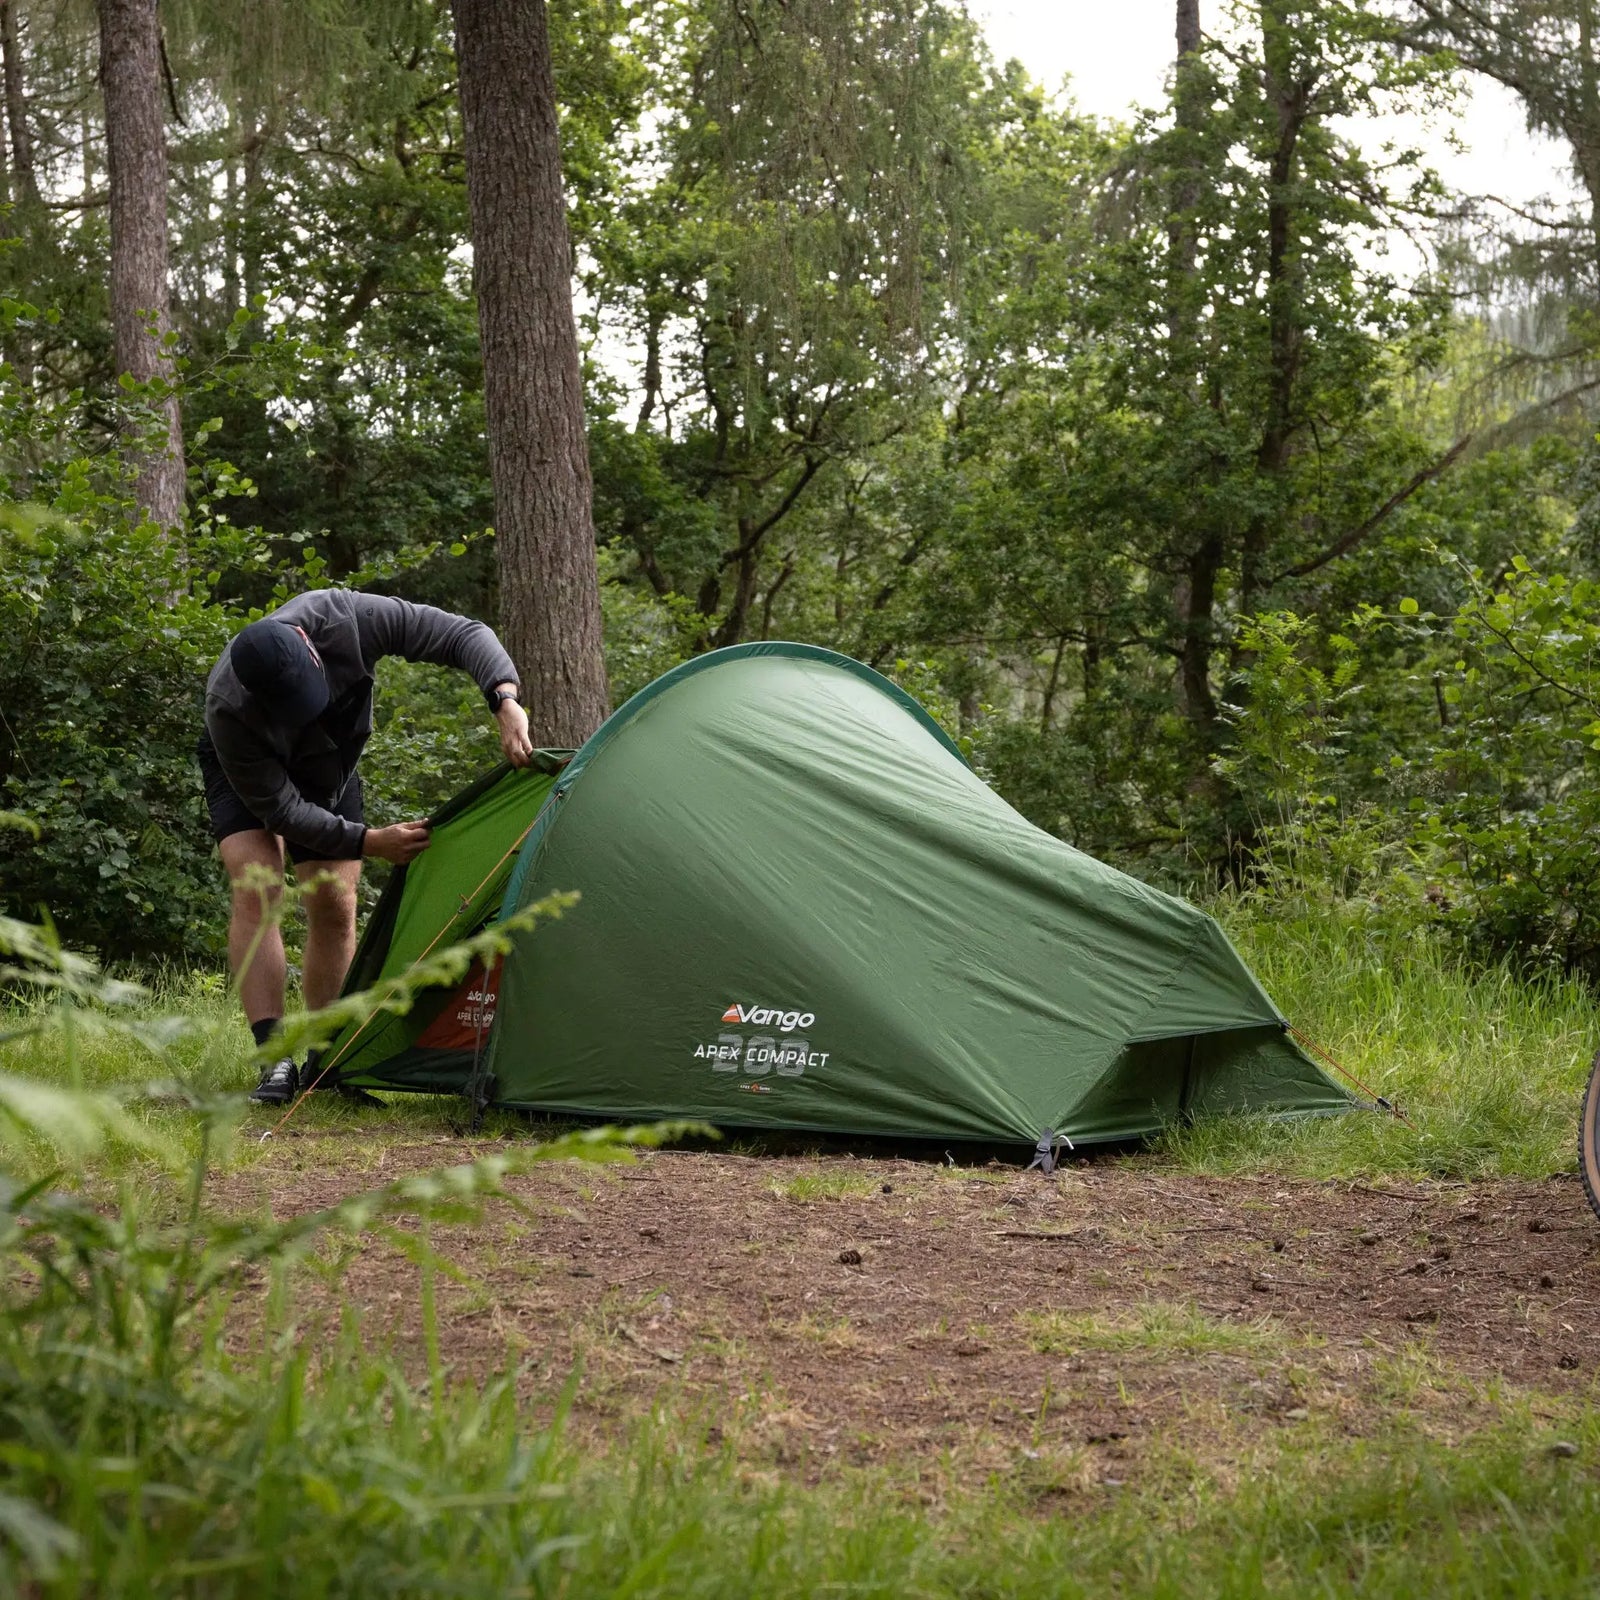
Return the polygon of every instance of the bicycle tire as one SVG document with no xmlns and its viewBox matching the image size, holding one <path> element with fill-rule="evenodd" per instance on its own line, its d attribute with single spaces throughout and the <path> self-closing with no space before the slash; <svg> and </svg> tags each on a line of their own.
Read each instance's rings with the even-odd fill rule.
<svg viewBox="0 0 1600 1600">
<path fill-rule="evenodd" d="M 1596 1053 L 1583 1097 L 1578 1134 L 1578 1164 L 1585 1194 L 1592 1210 L 1600 1218 L 1600 1052 Z"/>
</svg>

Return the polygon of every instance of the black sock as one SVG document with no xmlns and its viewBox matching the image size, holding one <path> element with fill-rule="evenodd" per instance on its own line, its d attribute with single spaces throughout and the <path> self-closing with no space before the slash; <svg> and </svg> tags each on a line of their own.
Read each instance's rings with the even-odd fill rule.
<svg viewBox="0 0 1600 1600">
<path fill-rule="evenodd" d="M 281 1018 L 271 1017 L 250 1023 L 250 1028 L 257 1048 L 263 1047 L 277 1029 Z"/>
</svg>

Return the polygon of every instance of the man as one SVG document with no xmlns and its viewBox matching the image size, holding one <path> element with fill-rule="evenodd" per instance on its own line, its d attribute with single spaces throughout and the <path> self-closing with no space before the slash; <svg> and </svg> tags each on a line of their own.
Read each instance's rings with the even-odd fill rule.
<svg viewBox="0 0 1600 1600">
<path fill-rule="evenodd" d="M 497 719 L 504 753 L 512 764 L 525 767 L 533 754 L 513 663 L 491 629 L 479 622 L 394 598 L 336 589 L 303 593 L 236 635 L 209 675 L 199 756 L 213 831 L 234 892 L 227 950 L 257 1047 L 271 1039 L 284 1012 L 286 961 L 277 923 L 262 927 L 263 893 L 240 882 L 250 867 L 259 866 L 281 883 L 286 849 L 300 883 L 323 877 L 303 898 L 308 923 L 302 970 L 303 999 L 312 1010 L 337 998 L 355 950 L 356 889 L 363 857 L 407 864 L 428 846 L 425 821 L 366 827 L 357 761 L 372 731 L 373 668 L 386 655 L 460 668 L 473 676 Z M 263 1104 L 285 1104 L 299 1091 L 299 1067 L 288 1056 L 266 1069 L 250 1099 Z"/>
</svg>

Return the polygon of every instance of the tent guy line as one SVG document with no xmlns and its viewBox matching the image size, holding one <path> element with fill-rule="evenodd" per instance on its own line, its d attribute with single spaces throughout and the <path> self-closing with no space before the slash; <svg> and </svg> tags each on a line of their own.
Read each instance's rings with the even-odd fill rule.
<svg viewBox="0 0 1600 1600">
<path fill-rule="evenodd" d="M 1303 1046 L 1369 1098 L 1374 1107 L 1387 1111 L 1414 1131 L 1416 1127 L 1395 1102 L 1379 1094 L 1341 1064 L 1331 1053 L 1292 1024 L 1286 1024 L 1287 1031 Z"/>
</svg>

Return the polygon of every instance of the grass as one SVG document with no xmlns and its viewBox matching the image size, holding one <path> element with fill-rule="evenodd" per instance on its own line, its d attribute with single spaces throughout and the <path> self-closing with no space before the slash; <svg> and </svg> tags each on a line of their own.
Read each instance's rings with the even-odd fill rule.
<svg viewBox="0 0 1600 1600">
<path fill-rule="evenodd" d="M 794 1337 L 835 1349 L 854 1349 L 862 1347 L 865 1343 L 862 1333 L 846 1316 L 819 1316 L 806 1313 L 788 1327 L 787 1331 Z"/>
<path fill-rule="evenodd" d="M 158 975 L 143 1002 L 109 1017 L 79 1011 L 69 1030 L 57 1025 L 0 1048 L 0 1071 L 83 1090 L 129 1094 L 128 1117 L 154 1138 L 170 1143 L 182 1163 L 198 1153 L 201 1127 L 190 1102 L 238 1095 L 255 1083 L 251 1036 L 222 982 L 212 973 Z M 386 1104 L 383 1139 L 352 1136 L 371 1131 L 371 1117 L 331 1094 L 311 1096 L 294 1113 L 298 1160 L 305 1166 L 326 1165 L 354 1174 L 375 1171 L 389 1148 L 458 1134 L 468 1120 L 461 1101 L 430 1096 L 394 1095 Z M 267 1154 L 260 1138 L 283 1113 L 236 1105 L 237 1121 L 211 1149 L 211 1158 L 228 1167 L 247 1167 Z M 62 1153 L 47 1140 L 22 1131 L 7 1151 L 8 1170 L 27 1179 L 55 1173 Z M 491 1110 L 480 1129 L 484 1138 L 544 1136 L 566 1127 Z M 144 1171 L 148 1160 L 127 1142 L 111 1144 L 98 1158 L 94 1176 L 103 1179 Z M 7 1023 L 36 1014 L 0 1002 L 0 1034 Z M 176 1083 L 185 1091 L 179 1096 L 164 1091 Z"/>
<path fill-rule="evenodd" d="M 298 1329 L 285 1312 L 296 1264 L 269 1253 L 265 1343 L 243 1336 L 231 1316 L 235 1277 L 190 1296 L 197 1272 L 228 1229 L 214 1220 L 186 1232 L 182 1158 L 201 1146 L 195 1111 L 171 1098 L 133 1101 L 130 1115 L 177 1154 L 172 1172 L 130 1142 L 69 1165 L 103 1205 L 98 1212 L 40 1211 L 0 1232 L 8 1313 L 0 1328 L 0 1593 L 47 1597 L 308 1595 L 916 1596 L 1003 1600 L 1050 1596 L 1578 1596 L 1600 1588 L 1600 1418 L 1587 1395 L 1503 1394 L 1478 1429 L 1435 1438 L 1432 1421 L 1457 1378 L 1417 1351 L 1384 1367 L 1380 1420 L 1359 1439 L 1312 1418 L 1252 1435 L 1245 1459 L 1210 1465 L 1153 1436 L 1140 1447 L 1160 1465 L 1129 1488 L 1087 1447 L 1044 1462 L 1016 1436 L 1011 1469 L 975 1474 L 938 1457 L 831 1468 L 816 1481 L 751 1456 L 729 1394 L 713 1420 L 666 1405 L 635 1432 L 602 1445 L 567 1434 L 562 1395 L 518 1372 L 480 1386 L 453 1381 L 434 1332 L 428 1379 L 407 1378 L 349 1316 L 333 1333 Z M 1416 1128 L 1371 1115 L 1289 1125 L 1246 1120 L 1174 1131 L 1157 1155 L 1194 1171 L 1358 1175 L 1537 1176 L 1569 1166 L 1578 1095 L 1597 1031 L 1595 1002 L 1579 985 L 1470 971 L 1429 940 L 1396 940 L 1361 915 L 1224 908 L 1231 934 L 1284 1011 L 1364 1079 L 1401 1101 Z M 135 1023 L 180 1010 L 192 1025 L 176 1041 L 79 1022 L 0 1048 L 0 1070 L 101 1091 L 179 1076 L 201 1098 L 244 1086 L 248 1040 L 214 980 L 169 979 Z M 1191 1305 L 1152 1302 L 1100 1319 L 1049 1311 L 1022 1313 L 1038 1356 L 1281 1355 L 1286 1337 L 1269 1325 L 1216 1322 Z M 300 1111 L 293 1154 L 238 1135 L 213 1151 L 225 1164 L 282 1163 L 372 1173 L 386 1147 L 424 1144 L 455 1131 L 457 1104 L 401 1096 L 380 1127 L 321 1097 Z M 869 1194 L 873 1181 L 834 1166 L 773 1182 L 775 1195 L 807 1203 Z M 10 1145 L 11 1173 L 41 1177 L 64 1164 L 53 1140 L 23 1128 Z M 793 1331 L 842 1356 L 855 1330 L 822 1308 Z M 53 1276 L 39 1267 L 55 1240 L 76 1241 Z"/>
<path fill-rule="evenodd" d="M 1600 1501 L 1591 1464 L 1600 1439 L 1591 1417 L 1566 1418 L 1575 1460 L 1550 1454 L 1551 1434 L 1508 1427 L 1451 1451 L 1400 1421 L 1383 1439 L 1351 1445 L 1288 1429 L 1236 1490 L 1202 1478 L 1147 1493 L 1016 1471 L 977 1485 L 927 1484 L 908 1463 L 810 1486 L 752 1470 L 691 1417 L 663 1411 L 604 1459 L 580 1451 L 518 1408 L 510 1381 L 428 1397 L 347 1346 L 324 1385 L 308 1392 L 303 1366 L 290 1361 L 270 1385 L 242 1386 L 218 1414 L 174 1419 L 134 1457 L 103 1458 L 80 1472 L 77 1550 L 59 1544 L 34 1595 L 449 1595 L 806 1596 L 827 1593 L 1005 1600 L 1114 1593 L 1156 1596 L 1551 1596 L 1589 1593 L 1600 1576 L 1600 1549 L 1591 1536 Z M 21 1563 L 12 1560 L 9 1592 L 21 1590 Z M 26 1471 L 11 1492 L 35 1487 Z"/>
<path fill-rule="evenodd" d="M 862 1197 L 877 1191 L 877 1180 L 843 1171 L 835 1170 L 799 1174 L 788 1178 L 775 1179 L 768 1185 L 769 1191 L 779 1198 L 805 1203 Z"/>
<path fill-rule="evenodd" d="M 1211 1353 L 1243 1354 L 1277 1350 L 1284 1342 L 1283 1336 L 1267 1322 L 1243 1323 L 1213 1319 L 1192 1304 L 1150 1301 L 1114 1317 L 1077 1316 L 1058 1311 L 1026 1311 L 1018 1314 L 1034 1349 L 1041 1353 L 1070 1355 L 1085 1351 L 1190 1356 Z"/>
</svg>

